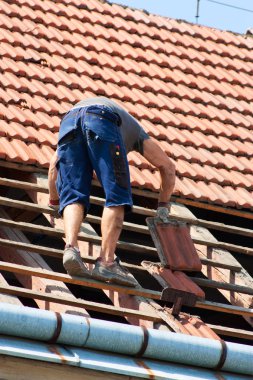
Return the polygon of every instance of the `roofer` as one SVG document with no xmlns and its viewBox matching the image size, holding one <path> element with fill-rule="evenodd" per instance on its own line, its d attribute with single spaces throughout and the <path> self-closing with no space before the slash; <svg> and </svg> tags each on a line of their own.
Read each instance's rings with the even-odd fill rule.
<svg viewBox="0 0 253 380">
<path fill-rule="evenodd" d="M 137 282 L 133 276 L 121 266 L 119 260 L 115 258 L 116 245 L 122 229 L 125 211 L 130 211 L 133 204 L 131 192 L 129 168 L 127 160 L 127 152 L 134 150 L 139 152 L 160 171 L 161 183 L 157 213 L 163 221 L 169 214 L 169 202 L 175 183 L 175 169 L 174 164 L 168 157 L 155 140 L 151 139 L 134 117 L 112 100 L 104 97 L 97 97 L 84 100 L 76 104 L 62 119 L 60 127 L 57 150 L 51 160 L 49 170 L 49 205 L 55 207 L 59 202 L 59 213 L 63 216 L 66 244 L 63 259 L 64 268 L 71 275 L 86 277 L 92 277 L 104 281 L 108 281 L 128 286 L 136 286 Z M 93 169 L 104 190 L 105 196 L 105 205 L 102 216 L 101 225 L 102 240 L 100 257 L 96 260 L 95 267 L 91 273 L 81 259 L 77 239 L 81 224 L 89 209 L 89 200 Z"/>
</svg>

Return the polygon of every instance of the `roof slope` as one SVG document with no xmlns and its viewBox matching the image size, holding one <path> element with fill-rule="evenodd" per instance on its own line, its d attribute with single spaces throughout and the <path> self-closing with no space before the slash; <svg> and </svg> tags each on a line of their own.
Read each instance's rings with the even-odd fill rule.
<svg viewBox="0 0 253 380">
<path fill-rule="evenodd" d="M 54 0 L 1 0 L 0 8 L 0 159 L 25 164 L 46 167 L 56 146 L 60 118 L 73 104 L 87 96 L 102 95 L 110 97 L 124 105 L 126 109 L 140 121 L 147 132 L 159 141 L 162 147 L 175 162 L 177 169 L 177 181 L 174 194 L 181 197 L 233 207 L 253 209 L 253 157 L 253 118 L 251 105 L 253 97 L 253 38 L 149 14 L 144 12 L 97 0 Z M 131 151 L 130 156 L 132 186 L 158 191 L 159 183 L 158 173 L 137 153 Z"/>
</svg>

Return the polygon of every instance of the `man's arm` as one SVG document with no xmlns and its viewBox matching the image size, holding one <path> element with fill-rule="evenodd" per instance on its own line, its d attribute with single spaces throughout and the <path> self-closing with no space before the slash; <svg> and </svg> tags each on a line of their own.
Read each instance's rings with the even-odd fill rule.
<svg viewBox="0 0 253 380">
<path fill-rule="evenodd" d="M 56 186 L 57 172 L 56 164 L 57 162 L 57 152 L 55 152 L 50 161 L 50 164 L 48 173 L 48 177 L 49 197 L 49 205 L 54 206 L 56 206 L 58 203 L 59 197 Z"/>
<path fill-rule="evenodd" d="M 160 193 L 159 194 L 158 202 L 167 203 L 169 202 L 172 193 L 175 185 L 175 166 L 171 159 L 167 155 L 160 147 L 156 141 L 150 138 L 143 141 L 143 156 L 153 165 L 159 170 L 161 179 Z"/>
</svg>

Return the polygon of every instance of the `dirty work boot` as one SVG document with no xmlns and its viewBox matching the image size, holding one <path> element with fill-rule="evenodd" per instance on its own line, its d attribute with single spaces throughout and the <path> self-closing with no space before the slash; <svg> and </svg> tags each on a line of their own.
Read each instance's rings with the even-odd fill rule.
<svg viewBox="0 0 253 380">
<path fill-rule="evenodd" d="M 63 256 L 63 265 L 68 274 L 72 276 L 76 276 L 90 278 L 91 274 L 83 262 L 80 256 L 80 252 L 75 248 L 70 245 L 66 245 Z"/>
<path fill-rule="evenodd" d="M 119 259 L 115 259 L 113 263 L 111 265 L 107 266 L 103 264 L 101 259 L 100 258 L 96 260 L 95 266 L 92 272 L 92 277 L 99 280 L 104 281 L 108 281 L 114 283 L 116 283 L 122 285 L 134 287 L 138 285 L 137 281 L 130 272 L 121 266 L 120 263 Z"/>
</svg>

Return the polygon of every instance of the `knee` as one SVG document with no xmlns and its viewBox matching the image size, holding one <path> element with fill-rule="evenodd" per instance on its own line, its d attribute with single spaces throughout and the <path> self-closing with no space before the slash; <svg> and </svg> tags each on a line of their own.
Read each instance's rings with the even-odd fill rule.
<svg viewBox="0 0 253 380">
<path fill-rule="evenodd" d="M 121 229 L 122 227 L 123 222 L 124 218 L 124 206 L 113 206 L 115 207 L 110 207 L 112 214 L 113 220 L 114 218 L 114 223 L 113 223 L 115 227 Z"/>
<path fill-rule="evenodd" d="M 115 217 L 115 222 L 116 228 L 117 226 L 120 230 L 122 227 L 122 226 L 124 218 L 124 214 L 123 214 L 119 213 L 121 214 L 116 214 Z"/>
</svg>

